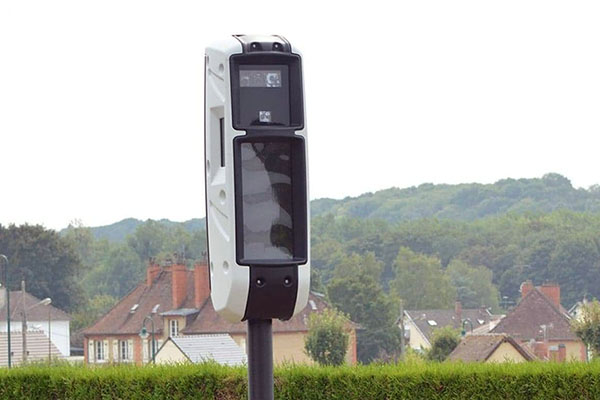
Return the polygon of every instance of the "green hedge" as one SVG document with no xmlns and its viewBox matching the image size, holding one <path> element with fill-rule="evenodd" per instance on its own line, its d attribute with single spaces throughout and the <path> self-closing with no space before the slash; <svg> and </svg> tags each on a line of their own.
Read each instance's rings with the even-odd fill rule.
<svg viewBox="0 0 600 400">
<path fill-rule="evenodd" d="M 483 365 L 479 364 L 443 364 L 369 366 L 329 368 L 292 366 L 277 369 L 275 375 L 276 399 L 309 399 L 483 399 L 600 399 L 600 363 L 583 364 L 579 363 L 560 364 L 544 363 Z M 46 368 L 38 367 L 18 368 L 0 371 L 0 398 L 5 399 L 239 399 L 246 398 L 246 372 L 244 368 L 230 368 L 210 364 L 206 365 L 162 367 L 108 367 L 104 368 L 60 367 Z"/>
</svg>

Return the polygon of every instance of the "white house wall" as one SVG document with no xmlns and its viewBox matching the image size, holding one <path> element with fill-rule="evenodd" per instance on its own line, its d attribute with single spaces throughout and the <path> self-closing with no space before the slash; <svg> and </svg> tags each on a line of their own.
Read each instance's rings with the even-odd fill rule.
<svg viewBox="0 0 600 400">
<path fill-rule="evenodd" d="M 70 330 L 69 321 L 51 321 L 51 339 L 53 343 L 64 357 L 70 357 Z M 42 330 L 47 337 L 48 334 L 48 320 L 44 321 L 27 321 L 28 330 Z M 21 332 L 21 328 L 22 324 L 20 320 L 11 320 L 11 332 Z M 7 332 L 7 326 L 6 321 L 0 321 L 0 332 Z"/>
</svg>

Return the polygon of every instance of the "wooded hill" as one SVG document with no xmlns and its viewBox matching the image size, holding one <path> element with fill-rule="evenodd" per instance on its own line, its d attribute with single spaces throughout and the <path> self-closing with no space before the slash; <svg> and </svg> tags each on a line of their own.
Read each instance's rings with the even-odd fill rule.
<svg viewBox="0 0 600 400">
<path fill-rule="evenodd" d="M 425 185 L 406 189 L 390 189 L 343 200 L 319 199 L 312 202 L 311 234 L 312 288 L 328 295 L 328 300 L 364 328 L 359 335 L 358 356 L 364 362 L 392 354 L 398 346 L 398 331 L 395 326 L 400 299 L 406 309 L 452 308 L 456 299 L 468 308 L 484 306 L 496 311 L 507 308 L 517 300 L 520 283 L 529 278 L 537 285 L 551 280 L 561 284 L 562 303 L 566 308 L 583 298 L 600 298 L 600 186 L 576 190 L 564 176 L 549 174 L 537 179 L 502 180 L 493 184 Z M 37 275 L 40 286 L 31 288 L 34 294 L 43 298 L 47 291 L 64 290 L 67 309 L 76 310 L 74 328 L 86 326 L 141 281 L 149 258 L 168 259 L 176 252 L 191 264 L 205 257 L 206 235 L 203 218 L 183 222 L 126 219 L 112 225 L 90 228 L 81 226 L 64 229 L 58 242 L 55 232 L 29 226 L 0 228 L 0 245 L 11 259 L 15 277 Z M 31 243 L 49 235 L 69 261 L 64 275 L 75 277 L 67 288 L 55 288 L 54 274 L 62 267 L 51 258 L 33 254 L 35 264 L 21 255 L 30 253 Z M 45 251 L 47 241 L 40 241 L 38 254 L 54 254 L 57 250 Z M 27 269 L 34 264 L 37 271 Z M 39 278 L 47 276 L 45 283 Z"/>
<path fill-rule="evenodd" d="M 472 221 L 481 218 L 511 213 L 519 214 L 528 212 L 545 213 L 561 209 L 574 211 L 600 213 L 600 185 L 595 185 L 587 189 L 575 189 L 567 178 L 550 172 L 541 178 L 523 179 L 504 179 L 492 184 L 481 184 L 475 183 L 450 185 L 425 183 L 417 187 L 403 188 L 391 188 L 354 197 L 347 197 L 340 200 L 324 198 L 311 201 L 311 213 L 313 217 L 328 214 L 347 217 L 377 219 L 392 222 L 430 218 Z M 134 218 L 128 218 L 106 226 L 90 227 L 95 239 L 106 239 L 112 242 L 122 242 L 145 222 Z M 181 226 L 190 233 L 205 229 L 205 218 L 195 218 L 184 222 L 176 222 L 164 219 L 155 221 L 167 227 Z M 64 234 L 68 228 L 64 228 L 60 233 Z"/>
<path fill-rule="evenodd" d="M 392 188 L 362 195 L 357 197 L 348 197 L 342 200 L 326 199 L 318 199 L 311 202 L 311 210 L 313 217 L 330 213 L 339 216 L 381 219 L 392 222 L 434 217 L 439 219 L 470 220 L 509 213 L 540 212 L 549 212 L 560 209 L 584 212 L 600 212 L 600 185 L 595 185 L 588 189 L 575 189 L 568 179 L 558 174 L 550 173 L 541 178 L 525 179 L 504 179 L 492 184 L 481 184 L 475 183 L 451 185 L 444 184 L 436 185 L 428 183 L 404 189 Z"/>
</svg>

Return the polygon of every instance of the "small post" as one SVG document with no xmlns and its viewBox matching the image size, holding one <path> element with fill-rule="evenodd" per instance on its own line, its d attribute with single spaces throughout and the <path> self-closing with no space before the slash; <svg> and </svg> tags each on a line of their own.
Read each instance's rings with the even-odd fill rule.
<svg viewBox="0 0 600 400">
<path fill-rule="evenodd" d="M 404 300 L 400 299 L 400 328 L 401 332 L 400 345 L 401 354 L 400 357 L 401 361 L 405 361 L 405 337 L 404 316 L 404 310 L 403 301 Z"/>
<path fill-rule="evenodd" d="M 26 365 L 27 361 L 28 354 L 27 347 L 27 321 L 25 301 L 25 282 L 23 279 L 21 282 L 21 292 L 22 314 L 22 365 Z"/>
<path fill-rule="evenodd" d="M 7 352 L 8 368 L 10 369 L 12 365 L 11 334 L 10 306 L 10 292 L 8 286 L 7 272 L 9 263 L 8 258 L 4 255 L 0 253 L 0 260 L 4 261 L 3 278 L 3 284 L 5 288 L 6 292 L 7 321 Z"/>
<path fill-rule="evenodd" d="M 51 309 L 49 305 L 48 307 L 48 360 L 50 366 L 51 364 Z"/>
<path fill-rule="evenodd" d="M 248 390 L 249 400 L 274 400 L 273 369 L 272 319 L 263 320 L 259 318 L 255 320 L 248 320 L 247 325 L 248 370 Z"/>
<path fill-rule="evenodd" d="M 468 323 L 470 325 L 470 329 L 471 335 L 473 332 L 473 324 L 470 319 L 464 319 L 462 322 L 462 327 L 461 336 L 464 337 L 465 337 L 467 332 L 466 333 L 465 325 Z"/>
<path fill-rule="evenodd" d="M 151 316 L 149 315 L 145 317 L 143 321 L 142 328 L 140 331 L 139 335 L 142 340 L 147 339 L 149 335 L 148 334 L 146 327 L 146 322 L 149 320 L 151 323 L 151 337 L 152 345 L 151 343 L 152 359 L 152 363 L 155 364 L 155 355 L 156 351 L 155 346 L 155 325 L 153 320 Z"/>
</svg>

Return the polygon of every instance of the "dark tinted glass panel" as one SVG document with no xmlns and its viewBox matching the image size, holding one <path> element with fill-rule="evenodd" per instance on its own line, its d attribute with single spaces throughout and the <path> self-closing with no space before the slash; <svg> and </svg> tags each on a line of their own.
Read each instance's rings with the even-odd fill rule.
<svg viewBox="0 0 600 400">
<path fill-rule="evenodd" d="M 290 94 L 288 65 L 280 65 L 258 66 L 254 65 L 239 65 L 239 108 L 238 125 L 245 127 L 276 126 L 290 126 Z"/>
<path fill-rule="evenodd" d="M 294 254 L 292 202 L 291 153 L 291 146 L 289 142 L 257 142 L 241 144 L 242 215 L 243 223 L 243 258 L 255 260 L 288 260 L 293 258 Z"/>
</svg>

